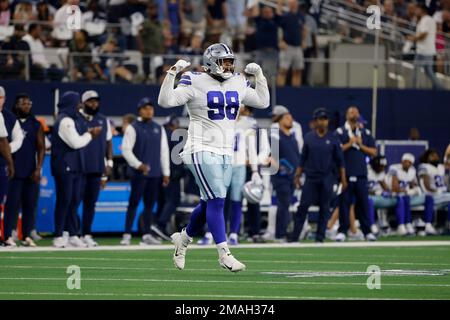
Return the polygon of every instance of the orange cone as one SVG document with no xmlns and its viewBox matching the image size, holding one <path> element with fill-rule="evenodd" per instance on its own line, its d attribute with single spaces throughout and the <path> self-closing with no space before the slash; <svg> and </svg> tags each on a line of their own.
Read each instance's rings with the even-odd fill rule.
<svg viewBox="0 0 450 320">
<path fill-rule="evenodd" d="M 19 240 L 23 240 L 22 225 L 22 215 L 23 214 L 19 213 L 17 227 L 17 235 Z"/>
</svg>

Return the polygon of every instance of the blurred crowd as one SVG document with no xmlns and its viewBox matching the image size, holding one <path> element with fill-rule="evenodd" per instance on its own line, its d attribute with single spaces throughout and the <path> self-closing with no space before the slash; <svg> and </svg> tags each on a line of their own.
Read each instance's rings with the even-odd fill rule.
<svg viewBox="0 0 450 320">
<path fill-rule="evenodd" d="M 176 57 L 194 55 L 193 64 L 200 69 L 201 61 L 199 57 L 208 45 L 218 42 L 228 43 L 237 53 L 249 53 L 264 66 L 267 74 L 280 86 L 286 85 L 299 86 L 312 84 L 308 58 L 318 57 L 317 37 L 320 26 L 327 27 L 322 14 L 323 1 L 271 0 L 271 6 L 262 5 L 257 1 L 229 0 L 30 0 L 0 0 L 0 45 L 3 52 L 0 56 L 1 78 L 24 78 L 26 58 L 13 52 L 20 50 L 29 51 L 30 77 L 37 80 L 92 81 L 110 81 L 112 77 L 118 81 L 140 83 L 160 81 L 165 69 L 176 61 Z M 436 22 L 438 32 L 436 36 L 437 70 L 443 72 L 445 55 L 446 39 L 450 29 L 450 0 L 433 0 L 426 2 L 428 13 Z M 384 0 L 382 4 L 382 20 L 413 31 L 417 22 L 416 3 L 404 0 Z M 341 23 L 338 32 L 357 44 L 373 41 L 373 37 L 368 33 L 350 28 Z M 365 15 L 368 4 L 377 4 L 376 0 L 362 1 L 348 1 L 341 7 Z M 66 55 L 55 58 L 65 60 L 57 63 L 45 53 L 45 48 L 69 49 L 72 57 L 69 62 Z M 143 74 L 139 73 L 136 63 L 126 54 L 127 50 L 140 51 Z M 164 55 L 155 59 L 155 55 Z"/>
</svg>

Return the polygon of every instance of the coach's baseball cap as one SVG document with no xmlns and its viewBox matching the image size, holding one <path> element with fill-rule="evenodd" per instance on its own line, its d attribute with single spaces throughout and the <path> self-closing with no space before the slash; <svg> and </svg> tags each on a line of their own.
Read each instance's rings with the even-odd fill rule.
<svg viewBox="0 0 450 320">
<path fill-rule="evenodd" d="M 137 105 L 138 110 L 139 109 L 145 106 L 149 105 L 153 106 L 152 100 L 148 97 L 145 97 L 140 100 L 139 101 Z"/>
<path fill-rule="evenodd" d="M 82 103 L 83 103 L 91 99 L 100 99 L 100 98 L 97 92 L 93 90 L 89 90 L 85 92 L 84 92 L 82 96 Z"/>
<path fill-rule="evenodd" d="M 325 108 L 319 108 L 315 110 L 314 110 L 313 114 L 313 118 L 314 120 L 323 118 L 327 119 L 329 118 L 327 109 Z"/>
<path fill-rule="evenodd" d="M 413 154 L 409 153 L 405 153 L 405 155 L 404 153 L 401 160 L 404 161 L 410 161 L 413 165 L 415 161 L 415 158 Z"/>
<path fill-rule="evenodd" d="M 269 114 L 272 116 L 281 116 L 285 114 L 290 113 L 288 109 L 284 106 L 280 105 L 276 105 L 273 109 L 271 113 Z"/>
<path fill-rule="evenodd" d="M 0 88 L 0 97 L 4 97 L 5 95 L 5 91 L 3 87 L 1 85 Z"/>
</svg>

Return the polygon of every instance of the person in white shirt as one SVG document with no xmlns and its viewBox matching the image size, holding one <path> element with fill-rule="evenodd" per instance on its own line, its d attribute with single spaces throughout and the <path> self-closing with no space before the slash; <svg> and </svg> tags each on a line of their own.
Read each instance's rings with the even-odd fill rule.
<svg viewBox="0 0 450 320">
<path fill-rule="evenodd" d="M 434 89 L 445 89 L 437 78 L 433 70 L 434 60 L 436 53 L 436 31 L 437 27 L 436 22 L 427 12 L 426 4 L 422 3 L 417 5 L 416 10 L 416 15 L 419 21 L 416 28 L 416 34 L 407 37 L 408 41 L 416 42 L 416 53 L 414 63 L 413 87 L 417 87 L 418 74 L 421 68 L 423 67 L 427 76 L 431 81 Z"/>
<path fill-rule="evenodd" d="M 450 213 L 450 197 L 449 187 L 446 183 L 445 176 L 445 166 L 441 162 L 439 154 L 435 149 L 428 149 L 421 157 L 421 163 L 419 166 L 418 171 L 420 186 L 426 195 L 431 198 L 432 202 L 431 208 L 435 210 L 439 210 L 447 207 L 448 212 Z M 450 228 L 450 214 L 449 215 L 448 222 Z"/>
<path fill-rule="evenodd" d="M 129 245 L 131 240 L 131 234 L 137 208 L 142 197 L 144 204 L 143 216 L 144 218 L 144 227 L 141 245 L 161 244 L 161 241 L 151 234 L 152 214 L 153 208 L 157 200 L 161 187 L 161 177 L 164 188 L 169 184 L 170 170 L 170 158 L 169 147 L 166 134 L 163 128 L 153 120 L 154 112 L 153 102 L 148 98 L 142 98 L 138 103 L 138 108 L 139 118 L 126 128 L 122 145 L 122 153 L 129 166 L 127 173 L 130 177 L 131 190 L 126 217 L 125 228 L 125 232 L 120 244 L 125 245 Z"/>
<path fill-rule="evenodd" d="M 394 164 L 389 167 L 387 182 L 392 192 L 398 196 L 398 207 L 397 214 L 398 224 L 397 233 L 400 235 L 413 235 L 416 231 L 412 224 L 412 219 L 411 208 L 423 205 L 425 205 L 424 218 L 426 224 L 425 228 L 425 232 L 431 235 L 437 233 L 432 224 L 433 216 L 433 212 L 432 207 L 430 210 L 430 199 L 425 196 L 419 186 L 414 165 L 415 159 L 414 155 L 405 152 L 402 157 L 402 162 L 398 164 Z"/>
<path fill-rule="evenodd" d="M 12 178 L 14 175 L 14 165 L 13 161 L 9 144 L 7 139 L 8 135 L 2 114 L 0 112 L 0 157 L 3 157 L 6 161 L 8 170 L 7 173 L 8 178 Z M 0 201 L 1 203 L 1 198 Z"/>
<path fill-rule="evenodd" d="M 215 241 L 219 255 L 219 262 L 220 266 L 232 272 L 244 271 L 246 266 L 234 258 L 229 249 L 227 243 L 224 216 L 224 203 L 228 188 L 231 182 L 233 147 L 233 142 L 235 134 L 235 123 L 240 105 L 244 104 L 256 108 L 266 109 L 270 103 L 270 95 L 266 79 L 260 66 L 254 63 L 248 64 L 245 69 L 245 73 L 255 76 L 256 86 L 254 90 L 243 74 L 234 73 L 235 57 L 233 52 L 226 44 L 216 43 L 206 49 L 203 56 L 204 73 L 194 72 L 186 72 L 182 75 L 177 87 L 174 89 L 176 74 L 191 64 L 183 60 L 179 60 L 174 66 L 169 69 L 161 87 L 158 104 L 163 107 L 171 107 L 187 105 L 190 119 L 187 142 L 181 154 L 182 159 L 194 176 L 201 191 L 201 203 L 195 208 L 190 221 L 186 229 L 172 235 L 172 239 L 175 245 L 175 252 L 173 258 L 175 266 L 179 269 L 184 269 L 187 246 L 192 240 L 192 236 L 202 229 L 206 221 Z"/>
</svg>

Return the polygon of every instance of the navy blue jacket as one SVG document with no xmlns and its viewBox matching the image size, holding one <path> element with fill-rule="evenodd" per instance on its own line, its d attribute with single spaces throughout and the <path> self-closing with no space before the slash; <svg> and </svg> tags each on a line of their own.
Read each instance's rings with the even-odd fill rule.
<svg viewBox="0 0 450 320">
<path fill-rule="evenodd" d="M 305 22 L 305 18 L 299 10 L 297 13 L 292 13 L 290 12 L 285 14 L 282 18 L 280 24 L 283 30 L 283 39 L 288 45 L 297 47 L 301 46 L 302 40 L 302 28 Z"/>
<path fill-rule="evenodd" d="M 142 163 L 147 165 L 150 167 L 150 171 L 146 177 L 151 178 L 160 177 L 162 176 L 161 163 L 161 136 L 163 128 L 160 125 L 153 121 L 146 122 L 140 121 L 135 121 L 132 125 L 136 132 L 136 140 L 133 149 L 133 153 Z M 142 172 L 130 167 L 128 171 L 129 175 L 142 175 Z"/>
<path fill-rule="evenodd" d="M 304 137 L 304 144 L 300 160 L 300 165 L 304 170 L 307 179 L 314 180 L 321 180 L 326 177 L 334 174 L 336 167 L 340 168 L 344 167 L 344 158 L 341 146 L 339 140 L 336 135 L 329 132 L 323 137 L 321 137 L 314 131 L 309 131 Z"/>
<path fill-rule="evenodd" d="M 300 154 L 297 141 L 294 134 L 286 135 L 279 129 L 279 169 L 276 175 L 276 177 L 287 179 L 292 181 L 295 174 L 296 170 L 300 163 Z"/>
<path fill-rule="evenodd" d="M 13 157 L 15 169 L 15 178 L 27 178 L 32 175 L 36 168 L 36 162 L 37 144 L 36 144 L 38 132 L 41 126 L 38 120 L 34 116 L 30 116 L 23 122 L 19 120 L 19 122 L 24 133 L 24 139 L 21 148 L 13 154 Z"/>
<path fill-rule="evenodd" d="M 366 159 L 367 155 L 359 149 L 352 147 L 344 152 L 345 167 L 346 171 L 346 175 L 350 177 L 353 176 L 363 178 L 367 178 L 367 164 Z M 375 147 L 375 141 L 371 134 L 370 130 L 366 129 L 361 129 L 361 136 L 363 144 L 368 147 Z M 344 126 L 338 128 L 336 132 L 342 145 L 348 143 L 350 139 L 347 131 Z"/>
<path fill-rule="evenodd" d="M 105 161 L 107 145 L 106 138 L 107 140 L 107 132 L 108 128 L 106 115 L 98 114 L 94 116 L 91 121 L 90 121 L 81 114 L 79 114 L 77 118 L 78 120 L 78 125 L 83 132 L 86 132 L 89 128 L 98 127 L 102 127 L 101 134 L 90 142 L 86 147 L 81 150 L 82 155 L 84 159 L 84 173 L 89 174 L 103 174 L 105 169 Z"/>
</svg>

